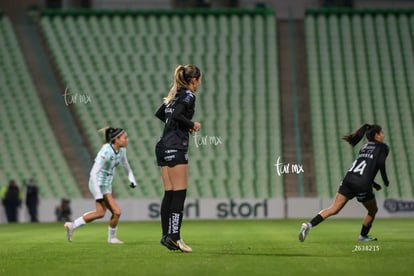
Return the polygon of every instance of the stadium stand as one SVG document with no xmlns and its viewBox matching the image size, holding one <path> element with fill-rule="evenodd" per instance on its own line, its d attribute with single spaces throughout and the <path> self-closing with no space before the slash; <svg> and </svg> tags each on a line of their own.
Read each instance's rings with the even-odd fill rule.
<svg viewBox="0 0 414 276">
<path fill-rule="evenodd" d="M 414 10 L 308 10 L 306 16 L 306 32 L 311 102 L 311 109 L 318 191 L 321 197 L 334 197 L 339 182 L 350 165 L 357 150 L 352 151 L 340 137 L 365 123 L 377 123 L 383 126 L 386 136 L 386 141 L 391 149 L 388 159 L 388 172 L 391 183 L 390 187 L 378 193 L 380 197 L 412 198 L 414 194 L 414 162 L 410 156 L 414 149 L 412 139 L 414 132 L 412 123 L 414 106 L 414 89 L 412 73 L 414 69 L 413 49 L 414 33 Z M 376 182 L 383 183 L 379 175 Z"/>
<path fill-rule="evenodd" d="M 125 174 L 120 173 L 113 186 L 117 195 L 122 198 L 137 197 L 157 198 L 163 193 L 159 170 L 155 164 L 154 146 L 162 130 L 162 123 L 152 116 L 171 86 L 174 68 L 179 64 L 193 63 L 199 65 L 204 73 L 202 87 L 197 97 L 197 108 L 196 117 L 203 125 L 202 131 L 192 138 L 190 149 L 190 179 L 189 198 L 252 198 L 283 197 L 283 178 L 276 175 L 274 164 L 276 155 L 281 152 L 281 139 L 277 63 L 276 19 L 273 13 L 265 9 L 244 11 L 205 10 L 181 11 L 44 11 L 40 22 L 43 33 L 62 79 L 70 94 L 90 97 L 91 103 L 87 105 L 75 104 L 74 108 L 85 132 L 96 152 L 102 143 L 102 138 L 96 130 L 108 124 L 126 128 L 130 138 L 128 157 L 138 179 L 139 189 L 128 190 Z"/>
<path fill-rule="evenodd" d="M 9 18 L 3 15 L 0 19 L 0 125 L 0 133 L 2 144 L 0 151 L 0 185 L 6 185 L 10 179 L 15 179 L 22 189 L 24 180 L 32 177 L 39 186 L 41 198 L 80 198 L 81 194 L 72 175 L 48 120 L 41 103 L 22 54 Z"/>
</svg>

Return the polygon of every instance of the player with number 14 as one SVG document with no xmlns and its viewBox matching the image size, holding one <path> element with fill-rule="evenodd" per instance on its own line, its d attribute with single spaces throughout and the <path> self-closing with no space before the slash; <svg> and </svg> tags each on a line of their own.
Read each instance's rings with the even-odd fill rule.
<svg viewBox="0 0 414 276">
<path fill-rule="evenodd" d="M 379 170 L 386 187 L 390 184 L 386 173 L 385 162 L 389 152 L 389 148 L 384 142 L 384 133 L 381 126 L 365 124 L 353 133 L 343 137 L 343 139 L 353 146 L 359 143 L 365 135 L 367 140 L 360 150 L 357 158 L 353 163 L 344 178 L 339 188 L 334 201 L 330 207 L 321 211 L 308 223 L 303 223 L 299 233 L 299 240 L 303 242 L 311 229 L 329 217 L 337 214 L 346 204 L 350 200 L 355 197 L 364 205 L 368 212 L 364 219 L 361 231 L 358 240 L 362 242 L 371 241 L 376 241 L 377 239 L 367 235 L 371 227 L 378 209 L 376 199 L 372 189 L 380 190 L 381 186 L 373 181 Z"/>
</svg>

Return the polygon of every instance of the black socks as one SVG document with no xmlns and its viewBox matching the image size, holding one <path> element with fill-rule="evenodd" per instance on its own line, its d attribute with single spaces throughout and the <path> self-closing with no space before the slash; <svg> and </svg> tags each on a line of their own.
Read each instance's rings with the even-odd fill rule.
<svg viewBox="0 0 414 276">
<path fill-rule="evenodd" d="M 314 227 L 316 226 L 324 220 L 324 218 L 319 214 L 318 214 L 310 221 L 310 225 L 311 223 L 312 227 Z M 361 236 L 366 237 L 368 234 L 372 225 L 367 226 L 363 225 L 362 226 L 360 234 Z"/>
<path fill-rule="evenodd" d="M 183 190 L 175 191 L 170 190 L 164 192 L 164 196 L 162 200 L 161 207 L 161 217 L 162 235 L 165 236 L 170 234 L 173 240 L 180 240 L 180 230 L 183 218 L 184 203 L 186 198 L 186 194 L 187 190 Z"/>
<path fill-rule="evenodd" d="M 164 192 L 164 196 L 162 200 L 160 213 L 161 217 L 162 235 L 164 236 L 168 234 L 169 232 L 169 220 L 171 204 L 173 196 L 173 191 L 171 190 Z"/>
<path fill-rule="evenodd" d="M 310 222 L 310 223 L 312 226 L 313 227 L 317 225 L 323 221 L 325 219 L 319 214 L 315 216 Z"/>
<path fill-rule="evenodd" d="M 362 225 L 362 226 L 361 230 L 360 235 L 364 237 L 367 236 L 369 231 L 370 231 L 371 225 L 369 226 Z"/>
<path fill-rule="evenodd" d="M 184 203 L 186 198 L 186 190 L 180 190 L 178 191 L 173 191 L 173 195 L 172 200 L 170 212 L 170 223 L 169 228 L 171 236 L 173 240 L 179 240 L 180 238 L 180 230 L 182 222 L 183 216 Z"/>
</svg>

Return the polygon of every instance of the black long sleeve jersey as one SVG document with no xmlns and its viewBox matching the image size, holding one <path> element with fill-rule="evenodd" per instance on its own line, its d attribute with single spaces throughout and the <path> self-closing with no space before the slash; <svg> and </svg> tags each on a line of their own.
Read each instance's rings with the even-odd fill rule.
<svg viewBox="0 0 414 276">
<path fill-rule="evenodd" d="M 189 136 L 189 130 L 194 127 L 194 122 L 191 121 L 195 111 L 195 103 L 196 97 L 191 91 L 182 89 L 178 90 L 174 100 L 169 105 L 162 104 L 154 115 L 165 123 L 164 129 L 159 143 L 161 142 L 165 148 L 184 150 L 188 150 Z"/>
<path fill-rule="evenodd" d="M 344 178 L 344 182 L 347 182 L 355 184 L 359 186 L 370 187 L 373 183 L 375 177 L 379 169 L 385 185 L 388 186 L 389 182 L 386 172 L 385 161 L 388 155 L 389 151 L 389 147 L 385 144 L 381 142 L 375 141 L 365 143 L 360 150 L 357 159 L 353 163 L 351 167 L 348 171 Z"/>
</svg>

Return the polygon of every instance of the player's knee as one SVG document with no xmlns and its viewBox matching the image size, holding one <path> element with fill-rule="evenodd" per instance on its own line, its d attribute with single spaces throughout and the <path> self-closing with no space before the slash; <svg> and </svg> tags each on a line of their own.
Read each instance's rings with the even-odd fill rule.
<svg viewBox="0 0 414 276">
<path fill-rule="evenodd" d="M 376 208 L 371 208 L 373 209 L 369 210 L 369 212 L 368 212 L 370 216 L 375 216 L 378 211 L 378 207 L 374 207 Z"/>
<path fill-rule="evenodd" d="M 115 216 L 119 218 L 120 217 L 122 212 L 121 213 L 121 209 L 116 209 L 115 211 L 114 209 L 113 216 Z"/>
</svg>

